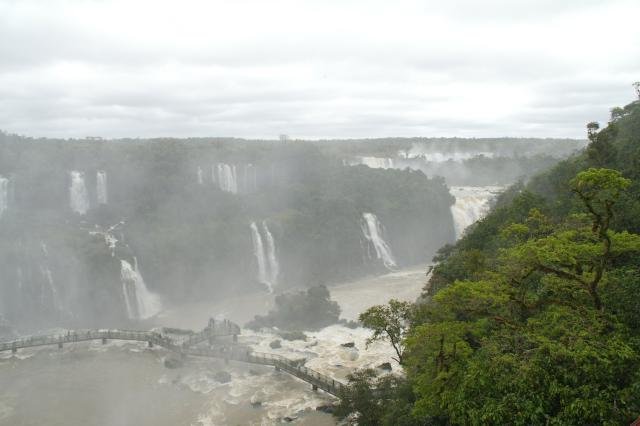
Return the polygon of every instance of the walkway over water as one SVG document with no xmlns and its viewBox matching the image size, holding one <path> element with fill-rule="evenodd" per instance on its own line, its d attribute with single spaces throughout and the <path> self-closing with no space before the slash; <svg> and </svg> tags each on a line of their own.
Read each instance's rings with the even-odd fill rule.
<svg viewBox="0 0 640 426">
<path fill-rule="evenodd" d="M 255 352 L 246 346 L 237 344 L 237 337 L 240 333 L 240 327 L 229 321 L 215 321 L 211 320 L 208 326 L 198 333 L 188 332 L 183 336 L 178 336 L 173 333 L 164 333 L 156 331 L 145 331 L 110 329 L 96 329 L 72 330 L 65 333 L 53 335 L 32 336 L 10 341 L 0 342 L 0 352 L 11 350 L 14 354 L 20 349 L 51 345 L 56 345 L 61 349 L 65 344 L 97 340 L 101 340 L 104 345 L 109 340 L 121 340 L 147 342 L 150 348 L 156 345 L 185 356 L 209 357 L 270 366 L 288 373 L 312 385 L 313 390 L 321 389 L 334 396 L 339 396 L 341 390 L 345 387 L 343 383 L 304 366 L 304 360 L 292 360 L 279 355 Z M 216 341 L 220 337 L 233 337 L 232 342 Z M 209 345 L 202 345 L 205 341 Z"/>
</svg>

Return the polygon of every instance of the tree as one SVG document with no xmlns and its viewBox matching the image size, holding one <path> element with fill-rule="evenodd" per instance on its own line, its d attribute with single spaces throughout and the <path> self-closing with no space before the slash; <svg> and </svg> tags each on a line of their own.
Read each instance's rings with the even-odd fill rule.
<svg viewBox="0 0 640 426">
<path fill-rule="evenodd" d="M 367 346 L 375 341 L 388 340 L 392 346 L 397 356 L 394 360 L 401 364 L 403 363 L 404 341 L 411 321 L 413 306 L 411 303 L 391 299 L 387 305 L 379 305 L 371 307 L 358 317 L 363 326 L 373 330 L 373 334 L 371 338 L 367 339 Z"/>
</svg>

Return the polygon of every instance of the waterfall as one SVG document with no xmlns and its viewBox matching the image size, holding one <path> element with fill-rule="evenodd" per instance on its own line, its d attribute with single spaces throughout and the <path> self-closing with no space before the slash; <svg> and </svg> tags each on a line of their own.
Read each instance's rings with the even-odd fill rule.
<svg viewBox="0 0 640 426">
<path fill-rule="evenodd" d="M 236 194 L 238 191 L 236 166 L 223 163 L 219 163 L 217 166 L 217 180 L 219 184 L 219 188 L 224 191 Z"/>
<path fill-rule="evenodd" d="M 490 186 L 491 187 L 451 187 L 450 192 L 456 199 L 455 203 L 451 208 L 452 217 L 453 217 L 456 239 L 460 238 L 466 228 L 475 222 L 483 218 L 488 212 L 490 208 L 490 202 L 502 188 Z"/>
<path fill-rule="evenodd" d="M 97 200 L 98 204 L 106 205 L 108 201 L 107 192 L 107 175 L 105 171 L 97 171 L 96 176 L 96 188 Z"/>
<path fill-rule="evenodd" d="M 389 169 L 394 168 L 394 162 L 392 158 L 388 158 L 365 156 L 361 156 L 363 157 L 358 157 L 354 160 L 349 163 L 351 165 L 365 165 L 371 168 L 376 168 Z"/>
<path fill-rule="evenodd" d="M 79 214 L 84 215 L 88 211 L 89 207 L 88 195 L 83 173 L 78 171 L 71 171 L 71 182 L 69 190 L 70 194 L 70 206 L 73 211 Z"/>
<path fill-rule="evenodd" d="M 201 167 L 198 166 L 197 169 L 197 181 L 199 185 L 203 185 L 204 181 L 203 171 Z"/>
<path fill-rule="evenodd" d="M 45 242 L 41 240 L 40 245 L 43 257 L 43 261 L 40 266 L 40 271 L 46 286 L 41 289 L 41 302 L 43 306 L 46 306 L 47 304 L 45 299 L 49 298 L 51 305 L 55 311 L 62 312 L 63 308 L 59 294 L 53 278 L 53 274 L 48 264 L 48 258 L 49 254 L 47 246 Z"/>
<path fill-rule="evenodd" d="M 275 244 L 272 236 L 267 227 L 265 222 L 262 223 L 267 243 L 266 251 L 260 231 L 256 223 L 252 222 L 250 226 L 252 234 L 253 247 L 258 266 L 258 281 L 268 286 L 269 292 L 273 292 L 273 286 L 278 275 L 279 269 L 275 253 Z"/>
<path fill-rule="evenodd" d="M 138 270 L 137 263 L 134 258 L 134 266 L 125 260 L 121 260 L 121 278 L 124 298 L 128 316 L 131 319 L 147 319 L 159 313 L 162 306 L 159 296 L 153 293 L 148 290 L 142 276 Z"/>
<path fill-rule="evenodd" d="M 266 221 L 263 221 L 262 224 L 267 244 L 266 244 L 268 264 L 269 266 L 269 277 L 270 281 L 274 286 L 277 282 L 277 280 L 279 273 L 279 266 L 276 253 L 275 242 L 273 237 L 267 225 Z"/>
<path fill-rule="evenodd" d="M 8 206 L 8 194 L 9 180 L 1 175 L 0 178 L 0 218 L 2 217 L 3 213 L 7 210 Z"/>
<path fill-rule="evenodd" d="M 258 265 L 258 279 L 260 282 L 266 284 L 269 288 L 271 292 L 272 289 L 270 283 L 268 279 L 267 268 L 267 264 L 263 242 L 258 228 L 255 222 L 252 222 L 250 226 L 252 234 L 253 247 L 256 258 Z"/>
<path fill-rule="evenodd" d="M 378 219 L 374 214 L 365 212 L 363 215 L 363 220 L 361 226 L 364 237 L 373 247 L 376 253 L 377 259 L 381 260 L 387 269 L 393 269 L 397 267 L 397 265 L 392 253 L 391 249 L 382 237 L 382 227 Z"/>
</svg>

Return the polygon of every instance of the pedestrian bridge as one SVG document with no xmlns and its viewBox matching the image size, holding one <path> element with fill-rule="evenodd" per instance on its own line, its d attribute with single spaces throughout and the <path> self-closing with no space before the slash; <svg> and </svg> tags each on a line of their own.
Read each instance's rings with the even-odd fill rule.
<svg viewBox="0 0 640 426">
<path fill-rule="evenodd" d="M 240 326 L 226 320 L 220 321 L 210 320 L 209 325 L 199 332 L 189 332 L 181 336 L 160 331 L 146 331 L 111 329 L 94 329 L 72 330 L 58 334 L 26 337 L 16 340 L 0 342 L 0 352 L 9 351 L 15 353 L 21 349 L 43 346 L 56 345 L 60 348 L 67 344 L 90 341 L 101 341 L 105 344 L 110 340 L 118 340 L 147 342 L 149 347 L 158 346 L 185 356 L 209 357 L 255 364 L 273 366 L 278 371 L 284 371 L 312 385 L 313 390 L 320 389 L 334 396 L 339 396 L 345 385 L 334 379 L 304 366 L 304 361 L 292 360 L 280 355 L 256 352 L 245 346 L 237 343 L 237 337 L 240 333 Z M 231 342 L 217 339 L 223 337 L 232 337 Z"/>
</svg>

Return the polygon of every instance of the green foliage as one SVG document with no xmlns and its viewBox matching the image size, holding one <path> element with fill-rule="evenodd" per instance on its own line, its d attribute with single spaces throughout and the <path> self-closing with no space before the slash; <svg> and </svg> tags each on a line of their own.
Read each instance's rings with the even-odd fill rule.
<svg viewBox="0 0 640 426">
<path fill-rule="evenodd" d="M 384 340 L 388 340 L 392 346 L 397 356 L 396 361 L 402 364 L 403 360 L 404 344 L 404 340 L 411 321 L 413 307 L 411 303 L 391 299 L 387 305 L 378 305 L 371 307 L 359 316 L 359 320 L 364 327 L 374 330 L 371 338 L 367 339 L 367 345 L 375 341 Z"/>
<path fill-rule="evenodd" d="M 612 122 L 602 130 L 593 122 L 589 127 L 589 149 L 531 180 L 526 186 L 516 186 L 505 194 L 490 214 L 470 230 L 455 246 L 447 246 L 439 251 L 426 302 L 416 307 L 406 339 L 403 365 L 413 392 L 404 401 L 412 405 L 412 418 L 424 424 L 431 423 L 477 425 L 491 424 L 536 425 L 630 424 L 640 412 L 640 312 L 637 301 L 640 284 L 640 222 L 638 218 L 640 147 L 640 105 L 637 101 L 612 112 Z M 382 419 L 389 410 L 379 414 Z"/>
</svg>

